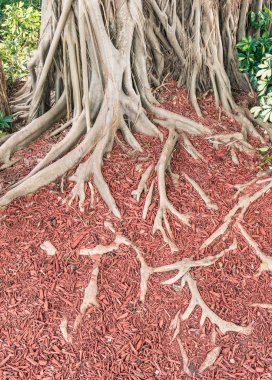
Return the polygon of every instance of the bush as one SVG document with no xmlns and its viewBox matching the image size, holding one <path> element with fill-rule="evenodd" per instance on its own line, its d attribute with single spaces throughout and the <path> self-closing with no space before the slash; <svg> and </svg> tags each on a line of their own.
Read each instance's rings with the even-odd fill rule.
<svg viewBox="0 0 272 380">
<path fill-rule="evenodd" d="M 250 12 L 250 22 L 255 29 L 260 29 L 261 36 L 257 38 L 250 36 L 244 38 L 237 44 L 238 58 L 240 65 L 240 71 L 247 73 L 253 88 L 257 91 L 258 96 L 259 106 L 251 108 L 251 111 L 255 117 L 261 117 L 264 121 L 268 121 L 272 122 L 272 38 L 269 34 L 269 28 L 272 21 L 272 11 L 266 8 L 258 13 Z"/>
<path fill-rule="evenodd" d="M 0 36 L 1 40 L 0 47 L 0 53 L 2 57 L 4 71 L 6 75 L 7 83 L 10 84 L 18 78 L 26 75 L 28 71 L 26 67 L 32 52 L 37 48 L 40 26 L 40 11 L 36 9 L 32 6 L 24 7 L 24 3 L 20 1 L 21 2 L 5 5 L 3 12 L 3 18 L 1 24 Z"/>
<path fill-rule="evenodd" d="M 4 112 L 0 111 L 0 133 L 1 131 L 8 132 L 11 128 L 11 124 L 13 120 L 13 116 L 11 115 L 4 115 Z"/>
<path fill-rule="evenodd" d="M 33 6 L 34 8 L 39 10 L 41 7 L 41 1 L 43 0 L 22 0 L 22 2 L 25 8 L 30 7 L 28 6 Z M 3 17 L 3 10 L 6 5 L 12 5 L 16 2 L 13 0 L 0 0 L 0 19 L 4 18 Z"/>
</svg>

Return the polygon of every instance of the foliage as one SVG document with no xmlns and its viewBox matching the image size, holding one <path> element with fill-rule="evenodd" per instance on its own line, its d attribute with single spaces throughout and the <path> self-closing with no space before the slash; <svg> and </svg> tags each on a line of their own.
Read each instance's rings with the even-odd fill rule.
<svg viewBox="0 0 272 380">
<path fill-rule="evenodd" d="M 255 117 L 261 117 L 264 121 L 268 121 L 272 122 L 272 43 L 272 38 L 269 34 L 269 29 L 272 22 L 272 12 L 267 8 L 263 8 L 265 9 L 257 13 L 253 12 L 250 12 L 250 21 L 253 27 L 260 30 L 260 37 L 255 37 L 249 36 L 245 37 L 237 44 L 238 58 L 240 71 L 248 74 L 252 87 L 256 90 L 258 95 L 259 105 L 255 107 L 253 107 L 251 111 Z"/>
<path fill-rule="evenodd" d="M 253 38 L 252 36 L 248 36 L 243 38 L 237 45 L 238 55 L 238 59 L 240 63 L 240 71 L 248 73 L 249 77 L 254 88 L 256 88 L 257 84 L 256 74 L 257 74 L 259 68 L 258 67 L 262 60 L 265 55 L 272 53 L 272 37 L 267 37 Z"/>
<path fill-rule="evenodd" d="M 258 12 L 259 13 L 251 12 L 249 13 L 251 25 L 256 29 L 260 29 L 261 31 L 267 35 L 268 38 L 269 34 L 268 32 L 272 19 L 272 11 L 266 7 L 265 6 L 263 10 Z"/>
<path fill-rule="evenodd" d="M 10 130 L 12 121 L 13 121 L 13 116 L 11 115 L 6 115 L 6 117 L 2 111 L 0 111 L 0 128 L 1 130 L 6 131 Z"/>
<path fill-rule="evenodd" d="M 30 6 L 31 6 L 36 9 L 40 9 L 41 7 L 41 1 L 43 0 L 22 0 L 23 6 L 26 8 Z M 6 5 L 12 5 L 16 2 L 13 0 L 0 0 L 0 19 L 4 18 L 3 17 L 3 11 Z"/>
<path fill-rule="evenodd" d="M 23 2 L 21 2 L 5 5 L 3 12 L 3 21 L 1 24 L 0 38 L 1 36 L 0 51 L 2 58 L 4 70 L 6 75 L 8 84 L 12 83 L 16 79 L 21 76 L 27 74 L 27 63 L 32 52 L 36 49 L 39 35 L 40 23 L 40 11 L 29 6 L 25 9 Z"/>
<path fill-rule="evenodd" d="M 267 146 L 259 148 L 257 148 L 257 150 L 262 157 L 262 161 L 259 166 L 262 167 L 260 168 L 266 167 L 271 165 L 272 157 L 271 152 L 271 148 Z"/>
</svg>

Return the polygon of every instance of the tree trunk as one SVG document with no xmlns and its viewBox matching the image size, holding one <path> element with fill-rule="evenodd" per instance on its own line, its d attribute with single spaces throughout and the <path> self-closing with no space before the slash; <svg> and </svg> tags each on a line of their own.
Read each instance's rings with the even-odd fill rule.
<svg viewBox="0 0 272 380">
<path fill-rule="evenodd" d="M 1 111 L 6 115 L 10 113 L 9 105 L 8 103 L 7 90 L 5 76 L 3 70 L 2 61 L 0 56 L 0 111 Z"/>
<path fill-rule="evenodd" d="M 5 205 L 17 197 L 33 192 L 55 180 L 79 164 L 84 156 L 89 155 L 87 160 L 80 164 L 70 180 L 76 183 L 69 202 L 78 197 L 80 210 L 84 208 L 85 192 L 85 183 L 92 180 L 106 203 L 115 216 L 121 216 L 110 190 L 102 175 L 103 156 L 112 149 L 117 130 L 121 132 L 128 145 L 137 151 L 142 151 L 140 143 L 133 135 L 134 131 L 153 136 L 163 138 L 157 124 L 170 131 L 157 168 L 160 205 L 154 225 L 154 232 L 160 230 L 165 240 L 175 250 L 170 238 L 171 233 L 166 220 L 166 210 L 170 210 L 183 223 L 188 224 L 188 218 L 177 211 L 171 204 L 166 195 L 165 176 L 177 138 L 181 137 L 193 157 L 201 157 L 190 142 L 188 134 L 213 134 L 209 128 L 184 117 L 162 109 L 152 94 L 151 82 L 160 83 L 163 77 L 171 72 L 180 85 L 187 86 L 191 101 L 200 119 L 201 113 L 197 95 L 201 92 L 212 90 L 215 104 L 241 123 L 243 141 L 235 142 L 239 149 L 249 152 L 251 148 L 246 140 L 249 134 L 263 142 L 263 138 L 256 130 L 243 109 L 237 105 L 232 95 L 232 87 L 247 89 L 247 82 L 238 70 L 235 47 L 237 35 L 242 36 L 246 27 L 247 5 L 256 8 L 257 0 L 245 5 L 241 1 L 225 0 L 123 0 L 68 0 L 64 2 L 53 0 L 43 2 L 42 13 L 41 38 L 38 50 L 29 64 L 31 84 L 18 94 L 18 100 L 13 103 L 13 109 L 18 114 L 27 112 L 31 121 L 26 127 L 11 137 L 0 149 L 0 163 L 3 169 L 13 164 L 11 157 L 15 151 L 26 146 L 67 113 L 68 121 L 60 130 L 71 127 L 69 131 L 36 166 L 33 170 L 0 200 L 0 205 Z M 230 143 L 233 135 L 214 137 Z M 169 234 L 165 233 L 164 223 Z M 236 152 L 232 151 L 234 161 Z"/>
</svg>

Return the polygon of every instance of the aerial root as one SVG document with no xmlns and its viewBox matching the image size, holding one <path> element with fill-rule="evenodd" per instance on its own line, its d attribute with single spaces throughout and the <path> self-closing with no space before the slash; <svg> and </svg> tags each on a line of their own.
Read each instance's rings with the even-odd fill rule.
<svg viewBox="0 0 272 380">
<path fill-rule="evenodd" d="M 184 176 L 186 179 L 193 187 L 200 196 L 206 205 L 208 209 L 214 210 L 217 211 L 218 209 L 218 208 L 217 204 L 213 203 L 209 197 L 203 190 L 196 181 L 195 181 L 186 174 L 184 174 Z"/>
<path fill-rule="evenodd" d="M 201 247 L 201 249 L 207 248 L 210 245 L 219 237 L 224 234 L 227 230 L 232 221 L 242 220 L 246 211 L 253 202 L 254 202 L 271 189 L 272 185 L 272 180 L 268 184 L 250 196 L 246 195 L 241 196 L 238 201 L 235 205 L 224 218 L 222 224 L 214 231 L 212 235 L 205 240 Z M 238 215 L 236 215 L 238 211 L 240 211 Z"/>
<path fill-rule="evenodd" d="M 252 249 L 255 255 L 261 260 L 261 264 L 257 272 L 257 276 L 261 275 L 263 271 L 268 271 L 272 274 L 272 257 L 265 255 L 261 250 L 256 242 L 248 233 L 242 225 L 238 222 L 237 221 L 237 225 L 240 231 L 240 232 L 248 244 Z"/>
</svg>

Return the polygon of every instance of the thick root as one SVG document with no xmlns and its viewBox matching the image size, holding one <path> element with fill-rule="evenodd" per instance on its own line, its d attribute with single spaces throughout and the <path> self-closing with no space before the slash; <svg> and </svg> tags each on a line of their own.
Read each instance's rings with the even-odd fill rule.
<svg viewBox="0 0 272 380">
<path fill-rule="evenodd" d="M 146 182 L 147 182 L 152 171 L 154 167 L 152 163 L 146 170 L 143 174 L 140 181 L 138 186 L 137 189 L 132 192 L 132 196 L 139 202 L 141 195 L 143 191 L 146 191 Z"/>
<path fill-rule="evenodd" d="M 22 148 L 27 146 L 36 139 L 44 132 L 52 126 L 52 124 L 63 117 L 65 113 L 65 96 L 63 95 L 59 101 L 46 113 L 37 119 L 33 121 L 28 125 L 21 130 L 13 134 L 4 144 L 0 146 L 0 164 L 6 165 L 10 162 L 10 158 L 13 153 Z"/>
<path fill-rule="evenodd" d="M 157 166 L 158 180 L 158 188 L 160 199 L 159 208 L 157 212 L 153 227 L 153 233 L 160 231 L 162 235 L 165 242 L 169 245 L 172 252 L 178 251 L 177 247 L 173 241 L 173 236 L 167 218 L 166 214 L 168 209 L 172 213 L 183 223 L 188 226 L 190 226 L 189 221 L 189 216 L 182 214 L 178 211 L 175 208 L 168 199 L 167 197 L 165 179 L 165 172 L 169 165 L 172 153 L 176 144 L 178 137 L 178 135 L 173 128 L 169 130 L 169 135 L 162 152 Z M 170 237 L 170 239 L 167 235 L 165 231 L 163 225 L 163 221 Z"/>
</svg>

